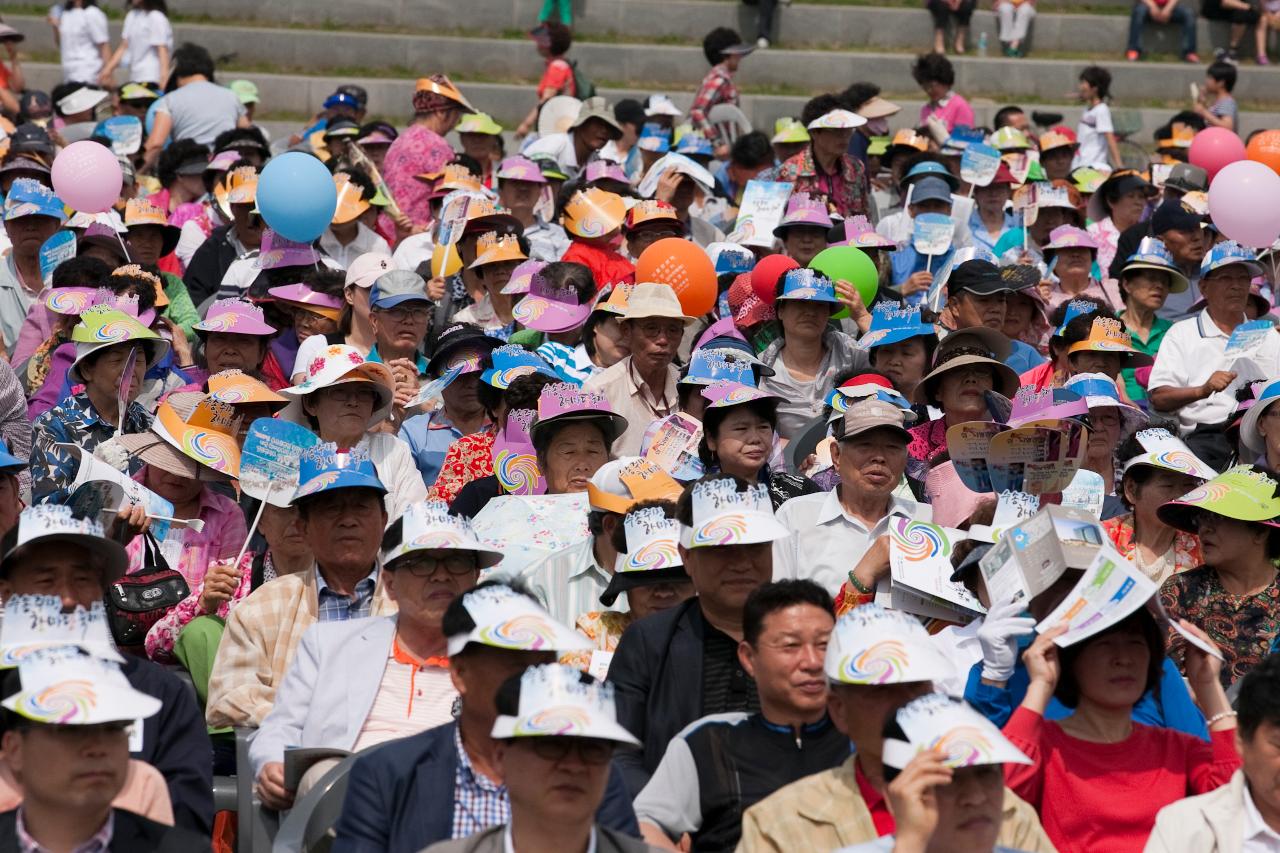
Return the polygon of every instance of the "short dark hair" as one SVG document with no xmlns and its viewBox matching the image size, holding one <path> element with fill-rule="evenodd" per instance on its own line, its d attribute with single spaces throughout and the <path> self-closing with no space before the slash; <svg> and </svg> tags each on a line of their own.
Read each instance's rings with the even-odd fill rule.
<svg viewBox="0 0 1280 853">
<path fill-rule="evenodd" d="M 735 45 L 742 43 L 741 37 L 735 30 L 725 27 L 717 27 L 706 34 L 702 44 L 704 55 L 709 63 L 713 66 L 722 62 L 725 58 L 724 50 Z"/>
<path fill-rule="evenodd" d="M 694 489 L 698 484 L 706 482 L 715 482 L 723 480 L 734 480 L 737 492 L 744 492 L 751 486 L 747 482 L 731 474 L 716 473 L 704 476 L 688 484 L 676 502 L 676 517 L 684 527 L 693 527 L 692 506 L 692 494 Z"/>
<path fill-rule="evenodd" d="M 755 168 L 772 164 L 774 157 L 771 141 L 767 135 L 759 131 L 751 131 L 735 140 L 731 148 L 730 157 L 732 163 L 748 168 Z"/>
<path fill-rule="evenodd" d="M 844 109 L 845 105 L 837 95 L 826 93 L 810 99 L 804 106 L 801 113 L 801 123 L 807 127 L 813 121 L 835 110 Z"/>
<path fill-rule="evenodd" d="M 377 193 L 377 188 L 372 178 L 364 169 L 353 165 L 345 165 L 335 170 L 334 175 L 342 174 L 347 176 L 350 184 L 360 187 L 362 200 L 367 202 L 373 199 Z"/>
<path fill-rule="evenodd" d="M 1238 76 L 1236 66 L 1229 62 L 1218 60 L 1208 66 L 1206 70 L 1206 76 L 1220 84 L 1229 92 L 1233 91 Z"/>
<path fill-rule="evenodd" d="M 214 82 L 215 65 L 211 55 L 204 47 L 187 41 L 174 50 L 173 57 L 174 66 L 171 81 L 198 75 L 203 75 L 209 82 Z"/>
<path fill-rule="evenodd" d="M 948 58 L 938 53 L 926 53 L 918 56 L 912 66 L 911 71 L 912 77 L 919 85 L 934 82 L 950 87 L 954 85 L 955 77 L 954 67 Z"/>
<path fill-rule="evenodd" d="M 566 26 L 558 21 L 547 20 L 540 25 L 545 29 L 548 41 L 549 51 L 552 55 L 557 57 L 562 56 L 568 52 L 572 44 L 572 31 Z"/>
<path fill-rule="evenodd" d="M 1241 678 L 1236 707 L 1238 715 L 1237 722 L 1241 737 L 1246 740 L 1251 739 L 1263 722 L 1280 726 L 1280 654 L 1270 654 Z"/>
<path fill-rule="evenodd" d="M 102 284 L 110 289 L 114 294 L 120 295 L 130 290 L 137 294 L 138 300 L 137 308 L 140 314 L 156 307 L 156 291 L 154 282 L 146 277 L 130 274 L 117 274 L 113 272 Z M 163 278 L 161 282 L 163 287 Z"/>
<path fill-rule="evenodd" d="M 639 502 L 631 506 L 626 515 L 630 514 L 639 510 L 654 507 L 662 509 L 666 518 L 672 519 L 676 518 L 676 502 L 666 499 L 654 499 Z M 625 532 L 625 515 L 622 523 L 618 523 L 614 530 L 611 541 L 616 551 L 621 554 L 628 553 Z"/>
<path fill-rule="evenodd" d="M 517 583 L 486 580 L 471 589 L 457 595 L 449 604 L 441 619 L 441 632 L 446 639 L 460 635 L 464 635 L 475 629 L 476 624 L 464 605 L 463 600 L 466 595 L 482 589 L 496 587 L 505 587 L 536 602 L 536 598 L 524 587 Z"/>
<path fill-rule="evenodd" d="M 1107 100 L 1110 96 L 1110 87 L 1112 80 L 1112 74 L 1106 69 L 1096 65 L 1090 65 L 1082 70 L 1078 79 L 1089 84 L 1096 90 L 1100 99 Z"/>
<path fill-rule="evenodd" d="M 881 94 L 881 89 L 878 85 L 868 82 L 855 82 L 845 89 L 839 96 L 849 110 L 856 111 L 869 101 Z"/>
<path fill-rule="evenodd" d="M 53 270 L 51 282 L 52 288 L 77 287 L 90 287 L 95 288 L 103 285 L 111 272 L 111 267 L 100 259 L 89 256 L 76 256 L 61 263 Z"/>
<path fill-rule="evenodd" d="M 1143 694 L 1150 691 L 1158 696 L 1165 654 L 1165 636 L 1151 612 L 1144 606 L 1114 625 L 1085 640 L 1058 649 L 1060 664 L 1060 676 L 1054 694 L 1060 703 L 1069 708 L 1076 708 L 1080 699 L 1079 684 L 1073 669 L 1075 663 L 1088 646 L 1103 637 L 1122 632 L 1137 632 L 1144 638 L 1150 652 Z"/>
<path fill-rule="evenodd" d="M 709 437 L 715 437 L 730 412 L 733 407 L 706 408 L 703 414 L 703 431 L 698 447 L 698 455 L 705 466 L 715 465 L 715 454 L 709 447 Z M 770 397 L 750 401 L 740 405 L 768 422 L 771 427 L 776 430 L 778 419 L 777 412 L 780 399 Z M 697 387 L 699 394 L 702 389 Z"/>
<path fill-rule="evenodd" d="M 626 98 L 618 101 L 614 106 L 614 118 L 620 124 L 629 124 L 638 128 L 644 124 L 647 118 L 644 106 L 638 99 Z"/>
<path fill-rule="evenodd" d="M 577 294 L 578 304 L 586 304 L 594 298 L 596 291 L 595 281 L 591 269 L 581 263 L 557 261 L 548 264 L 541 269 L 540 274 L 548 283 L 557 288 L 573 287 Z"/>
<path fill-rule="evenodd" d="M 1016 105 L 1008 105 L 999 109 L 995 114 L 993 118 L 993 124 L 995 129 L 1007 126 L 1011 126 L 1011 117 L 1015 115 L 1024 114 L 1023 108 Z"/>
<path fill-rule="evenodd" d="M 179 139 L 174 141 L 161 151 L 158 158 L 156 168 L 156 175 L 162 186 L 168 188 L 174 183 L 177 177 L 176 170 L 182 164 L 202 157 L 207 159 L 209 155 L 209 148 L 191 139 Z"/>
<path fill-rule="evenodd" d="M 524 671 L 511 676 L 502 683 L 496 693 L 494 702 L 497 713 L 504 716 L 519 716 L 519 704 L 522 680 Z M 585 671 L 578 670 L 579 684 L 586 685 L 596 684 L 597 679 Z"/>
<path fill-rule="evenodd" d="M 218 134 L 213 141 L 212 150 L 216 152 L 246 147 L 259 147 L 265 159 L 270 157 L 270 146 L 261 129 L 255 126 L 248 127 L 235 127 Z"/>
<path fill-rule="evenodd" d="M 764 628 L 765 617 L 773 613 L 797 605 L 811 605 L 834 617 L 834 604 L 831 595 L 822 587 L 810 580 L 804 579 L 789 579 L 763 584 L 752 591 L 746 600 L 743 611 L 743 640 L 755 647 Z"/>
<path fill-rule="evenodd" d="M 505 405 L 508 411 L 520 409 L 536 409 L 539 396 L 543 387 L 559 380 L 541 373 L 532 373 L 518 377 L 512 381 L 506 389 L 499 389 L 481 380 L 477 386 L 477 394 L 480 403 L 490 418 L 494 418 L 500 405 Z"/>
</svg>

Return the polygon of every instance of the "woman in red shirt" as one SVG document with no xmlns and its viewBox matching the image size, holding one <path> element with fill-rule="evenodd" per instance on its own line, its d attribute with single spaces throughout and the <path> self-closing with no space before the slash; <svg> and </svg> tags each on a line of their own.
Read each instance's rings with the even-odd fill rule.
<svg viewBox="0 0 1280 853">
<path fill-rule="evenodd" d="M 572 45 L 572 32 L 563 24 L 548 20 L 530 32 L 540 56 L 546 61 L 546 66 L 537 88 L 537 104 L 515 130 L 517 138 L 524 138 L 535 126 L 541 105 L 551 98 L 557 96 L 577 97 L 575 77 L 573 64 L 564 57 Z"/>
<path fill-rule="evenodd" d="M 1186 673 L 1192 695 L 1209 723 L 1210 743 L 1174 730 L 1134 723 L 1131 710 L 1144 693 L 1159 683 L 1164 653 L 1164 635 L 1146 606 L 1116 624 L 1076 644 L 1060 648 L 1054 641 L 1066 631 L 1062 625 L 1041 634 L 1023 655 L 1030 682 L 1025 698 L 1003 729 L 1005 735 L 1034 762 L 1030 765 L 1006 765 L 1006 785 L 1038 810 L 1047 835 L 1061 853 L 1142 851 L 1160 808 L 1188 796 L 1208 792 L 1226 783 L 1241 763 L 1234 743 L 1236 719 L 1218 678 L 1222 660 L 1188 645 Z M 1052 696 L 1075 712 L 1057 721 L 1047 721 L 1043 715 Z M 1180 624 L 1212 648 L 1212 641 L 1199 629 L 1184 621 Z"/>
</svg>

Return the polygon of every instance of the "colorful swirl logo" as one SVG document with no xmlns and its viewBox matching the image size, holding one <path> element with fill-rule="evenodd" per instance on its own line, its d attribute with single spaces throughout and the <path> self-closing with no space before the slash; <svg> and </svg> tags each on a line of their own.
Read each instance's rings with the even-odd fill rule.
<svg viewBox="0 0 1280 853">
<path fill-rule="evenodd" d="M 217 471 L 223 471 L 230 467 L 231 462 L 225 448 L 219 440 L 225 437 L 218 434 L 205 431 L 189 431 L 184 434 L 182 441 L 183 452 L 194 459 Z"/>
<path fill-rule="evenodd" d="M 451 531 L 434 531 L 414 538 L 407 544 L 420 548 L 445 549 L 458 548 L 463 542 L 459 535 Z"/>
<path fill-rule="evenodd" d="M 530 365 L 521 365 L 513 367 L 495 371 L 493 375 L 491 384 L 498 389 L 507 389 L 513 381 L 518 378 L 536 372 L 536 368 Z"/>
<path fill-rule="evenodd" d="M 745 388 L 737 388 L 728 392 L 721 398 L 720 403 L 723 406 L 730 406 L 742 403 L 749 402 L 757 397 L 758 393 L 753 389 Z"/>
<path fill-rule="evenodd" d="M 586 238 L 593 238 L 602 236 L 607 233 L 606 224 L 600 220 L 587 216 L 576 221 L 579 235 Z"/>
<path fill-rule="evenodd" d="M 559 707 L 544 710 L 518 722 L 513 733 L 517 735 L 540 735 L 547 736 L 583 734 L 591 720 L 585 710 L 577 707 Z"/>
<path fill-rule="evenodd" d="M 65 723 L 81 718 L 96 706 L 97 698 L 92 683 L 86 680 L 71 680 L 54 685 L 36 694 L 28 696 L 23 700 L 18 710 L 24 717 L 47 723 Z"/>
<path fill-rule="evenodd" d="M 338 478 L 339 474 L 335 471 L 331 471 L 320 474 L 306 483 L 298 492 L 298 496 L 304 496 L 316 493 L 332 485 Z"/>
<path fill-rule="evenodd" d="M 747 532 L 747 519 L 741 514 L 734 513 L 721 516 L 699 527 L 694 533 L 693 542 L 694 546 L 709 546 L 735 544 L 745 537 Z"/>
<path fill-rule="evenodd" d="M 514 317 L 523 322 L 529 320 L 535 320 L 544 314 L 548 307 L 548 302 L 542 298 L 532 297 L 527 297 L 517 304 L 513 310 Z"/>
<path fill-rule="evenodd" d="M 214 332 L 224 332 L 236 326 L 240 318 L 235 314 L 229 313 L 216 316 L 208 319 L 200 324 L 200 328 L 205 331 Z"/>
<path fill-rule="evenodd" d="M 247 386 L 229 386 L 221 389 L 216 393 L 216 397 L 223 402 L 229 404 L 235 404 L 245 402 L 251 394 L 251 389 Z"/>
<path fill-rule="evenodd" d="M 93 333 L 94 339 L 99 342 L 106 343 L 115 343 L 127 340 L 130 336 L 131 328 L 127 323 L 120 321 L 109 321 L 98 327 Z"/>
<path fill-rule="evenodd" d="M 1228 484 L 1210 482 L 1195 489 L 1178 499 L 1178 503 L 1187 504 L 1205 502 L 1214 502 L 1222 500 L 1231 494 L 1232 487 Z"/>
<path fill-rule="evenodd" d="M 651 541 L 628 555 L 626 563 L 628 570 L 642 571 L 669 568 L 680 564 L 679 554 L 675 540 L 663 539 Z"/>
<path fill-rule="evenodd" d="M 886 640 L 874 644 L 859 654 L 847 656 L 840 662 L 840 672 L 843 679 L 851 683 L 859 684 L 884 684 L 894 680 L 905 671 L 909 658 L 906 648 L 899 640 Z"/>
<path fill-rule="evenodd" d="M 917 522 L 911 522 L 906 525 L 895 539 L 902 553 L 910 561 L 922 561 L 936 556 L 944 550 L 945 544 L 940 534 L 930 525 Z"/>
<path fill-rule="evenodd" d="M 976 727 L 968 726 L 961 726 L 950 730 L 928 744 L 929 748 L 946 752 L 949 765 L 966 767 L 981 763 L 990 763 L 990 758 L 993 753 L 993 748 L 985 733 Z"/>
<path fill-rule="evenodd" d="M 63 292 L 55 291 L 50 294 L 46 302 L 47 307 L 55 312 L 67 314 L 78 314 L 82 312 L 88 301 L 89 295 L 85 293 L 75 292 Z"/>
<path fill-rule="evenodd" d="M 503 450 L 498 453 L 494 463 L 494 473 L 500 485 L 508 494 L 531 494 L 536 485 L 540 475 L 535 455 L 521 454 Z"/>
<path fill-rule="evenodd" d="M 551 648 L 555 634 L 553 626 L 540 616 L 532 614 L 526 614 L 496 625 L 480 629 L 479 640 L 483 644 L 505 649 L 535 651 Z"/>
<path fill-rule="evenodd" d="M 1177 450 L 1170 450 L 1156 456 L 1155 461 L 1164 466 L 1177 471 L 1190 472 L 1196 470 L 1197 466 L 1194 456 L 1188 452 Z"/>
<path fill-rule="evenodd" d="M 785 293 L 785 297 L 793 299 L 811 299 L 819 295 L 818 289 L 810 286 L 804 286 L 791 289 Z"/>
</svg>

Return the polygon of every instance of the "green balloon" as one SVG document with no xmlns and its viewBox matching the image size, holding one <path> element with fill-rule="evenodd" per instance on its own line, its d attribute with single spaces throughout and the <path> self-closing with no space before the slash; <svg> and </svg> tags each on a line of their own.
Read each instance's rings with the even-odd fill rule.
<svg viewBox="0 0 1280 853">
<path fill-rule="evenodd" d="M 862 250 L 852 246 L 833 246 L 824 250 L 811 260 L 809 267 L 822 273 L 833 281 L 845 280 L 854 285 L 868 310 L 878 290 L 879 272 L 873 260 Z M 836 319 L 842 319 L 848 316 L 848 308 L 842 308 L 832 316 Z"/>
</svg>

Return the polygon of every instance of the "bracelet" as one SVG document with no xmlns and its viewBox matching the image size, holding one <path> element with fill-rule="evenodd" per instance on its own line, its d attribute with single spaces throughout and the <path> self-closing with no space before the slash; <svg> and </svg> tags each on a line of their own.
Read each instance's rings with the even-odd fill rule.
<svg viewBox="0 0 1280 853">
<path fill-rule="evenodd" d="M 857 577 L 854 571 L 848 571 L 848 577 L 851 585 L 860 593 L 864 595 L 870 595 L 874 594 L 874 589 L 866 587 Z"/>
<path fill-rule="evenodd" d="M 1207 727 L 1211 727 L 1216 723 L 1230 717 L 1238 717 L 1237 711 L 1229 710 L 1211 716 L 1206 722 Z"/>
</svg>

